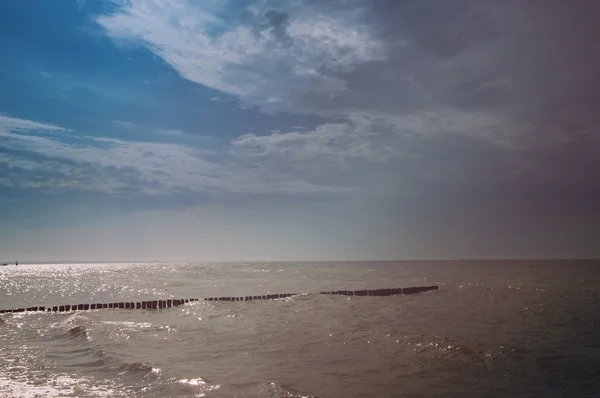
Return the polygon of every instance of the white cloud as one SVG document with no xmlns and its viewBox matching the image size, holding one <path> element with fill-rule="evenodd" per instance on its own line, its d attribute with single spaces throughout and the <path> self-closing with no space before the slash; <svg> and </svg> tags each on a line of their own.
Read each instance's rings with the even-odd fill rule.
<svg viewBox="0 0 600 398">
<path fill-rule="evenodd" d="M 304 4 L 300 7 L 290 4 L 269 17 L 269 10 L 256 4 L 246 9 L 252 16 L 243 23 L 227 26 L 228 20 L 222 20 L 204 3 L 148 1 L 129 1 L 113 14 L 98 17 L 97 21 L 113 39 L 120 43 L 125 42 L 143 45 L 171 65 L 185 78 L 239 98 L 243 105 L 257 105 L 265 111 L 281 110 L 319 113 L 319 100 L 313 103 L 312 98 L 324 98 L 331 103 L 340 100 L 340 109 L 346 107 L 345 98 L 362 95 L 349 86 L 340 76 L 353 72 L 363 65 L 388 59 L 387 44 L 375 36 L 373 28 L 361 20 L 360 10 L 340 11 L 323 13 L 317 8 Z M 290 192 L 347 189 L 365 184 L 365 164 L 382 163 L 397 155 L 400 141 L 391 121 L 381 121 L 366 112 L 354 110 L 343 113 L 341 121 L 329 122 L 308 131 L 297 129 L 267 134 L 246 134 L 232 141 L 227 153 L 227 170 L 236 177 L 238 189 L 254 192 L 280 186 Z M 342 178 L 339 173 L 356 173 L 355 179 Z M 214 26 L 225 27 L 218 35 L 211 32 Z M 211 101 L 221 102 L 220 97 L 211 97 Z M 316 186 L 307 181 L 320 181 Z M 335 178 L 345 181 L 342 186 Z"/>
<path fill-rule="evenodd" d="M 3 130 L 0 135 L 3 139 L 2 147 L 30 155 L 26 157 L 14 155 L 6 155 L 0 160 L 13 170 L 30 171 L 47 171 L 60 174 L 73 185 L 81 184 L 83 189 L 104 191 L 110 188 L 111 191 L 125 189 L 132 183 L 131 179 L 138 179 L 139 188 L 148 193 L 163 193 L 178 189 L 211 190 L 224 184 L 219 180 L 218 165 L 205 159 L 202 152 L 185 146 L 174 144 L 125 141 L 116 139 L 85 137 L 71 137 L 68 143 L 56 137 L 46 137 Z M 36 181 L 37 186 L 44 186 L 48 188 L 60 188 L 54 180 Z M 26 126 L 30 124 L 37 129 L 43 125 L 33 122 L 21 121 L 12 125 Z M 86 181 L 77 181 L 76 174 L 86 175 Z"/>
<path fill-rule="evenodd" d="M 47 131 L 68 131 L 68 129 L 48 124 L 40 123 L 33 121 L 5 116 L 0 114 L 0 133 L 4 133 L 8 131 L 46 130 Z"/>
<path fill-rule="evenodd" d="M 455 58 L 435 60 L 415 44 L 422 38 L 402 29 L 391 38 L 380 35 L 381 28 L 365 17 L 368 4 L 348 3 L 336 9 L 305 1 L 286 5 L 257 2 L 246 9 L 252 16 L 235 25 L 226 26 L 227 22 L 216 17 L 215 10 L 201 9 L 198 3 L 135 0 L 127 3 L 114 14 L 96 18 L 113 39 L 143 45 L 166 61 L 185 78 L 237 97 L 243 105 L 258 105 L 264 112 L 281 111 L 317 114 L 336 118 L 336 122 L 326 123 L 310 131 L 293 130 L 268 134 L 246 134 L 234 140 L 230 150 L 235 156 L 278 165 L 278 169 L 309 170 L 325 166 L 350 170 L 364 162 L 383 162 L 406 151 L 405 137 L 419 136 L 426 139 L 450 133 L 469 135 L 512 149 L 526 145 L 523 137 L 534 129 L 529 121 L 507 117 L 506 112 L 492 112 L 484 108 L 465 109 L 444 103 L 448 94 L 471 95 L 473 91 L 459 89 L 472 79 L 484 76 L 476 69 L 493 70 L 495 45 L 482 53 L 481 45 L 474 46 Z M 225 26 L 222 34 L 210 35 L 210 26 Z M 490 82 L 482 82 L 482 88 L 496 79 L 501 86 L 507 82 L 491 74 Z M 277 18 L 269 19 L 269 12 Z"/>
<path fill-rule="evenodd" d="M 385 59 L 385 46 L 372 36 L 367 26 L 361 23 L 355 18 L 348 19 L 343 16 L 318 16 L 318 11 L 291 15 L 284 39 L 275 30 L 263 29 L 257 33 L 255 24 L 269 24 L 263 13 L 257 10 L 253 22 L 230 27 L 220 35 L 212 36 L 207 32 L 212 25 L 225 23 L 201 8 L 200 3 L 191 3 L 184 1 L 133 1 L 125 4 L 121 10 L 109 16 L 99 16 L 96 21 L 116 40 L 142 44 L 171 65 L 185 78 L 240 98 L 246 104 L 259 105 L 266 109 L 289 109 L 294 105 L 290 101 L 293 97 L 315 93 L 330 97 L 339 95 L 347 90 L 343 81 L 334 76 L 335 72 L 350 71 L 356 66 L 366 62 Z"/>
<path fill-rule="evenodd" d="M 522 136 L 532 129 L 526 122 L 511 120 L 503 113 L 495 113 L 483 108 L 461 109 L 446 103 L 444 96 L 473 77 L 483 75 L 470 64 L 489 70 L 493 64 L 474 49 L 452 59 L 436 59 L 415 44 L 422 39 L 401 27 L 388 38 L 381 34 L 382 28 L 366 17 L 367 4 L 328 8 L 318 2 L 303 1 L 288 4 L 257 2 L 245 9 L 251 15 L 237 20 L 229 9 L 223 13 L 230 18 L 222 21 L 212 5 L 181 1 L 129 1 L 112 15 L 98 17 L 97 21 L 114 40 L 142 45 L 167 62 L 185 78 L 239 98 L 242 106 L 257 105 L 265 112 L 278 111 L 319 114 L 333 120 L 310 130 L 295 129 L 284 131 L 249 133 L 234 139 L 227 151 L 224 168 L 239 189 L 248 192 L 264 192 L 275 187 L 294 192 L 359 188 L 365 190 L 372 189 L 370 173 L 378 173 L 382 167 L 394 167 L 394 158 L 419 157 L 410 139 L 417 137 L 427 140 L 450 133 L 468 135 L 511 149 L 523 144 Z M 224 28 L 219 34 L 211 33 L 214 26 Z M 419 170 L 424 167 L 417 162 L 413 166 Z M 221 101 L 216 95 L 211 101 Z"/>
<path fill-rule="evenodd" d="M 40 135 L 40 130 L 61 130 L 60 127 L 19 119 L 4 117 L 0 121 L 0 147 L 6 150 L 0 157 L 0 163 L 10 172 L 9 185 L 36 188 L 76 188 L 110 193 L 134 188 L 144 194 L 169 194 L 183 191 L 216 194 L 317 194 L 347 192 L 350 188 L 333 182 L 325 183 L 314 181 L 300 170 L 305 166 L 314 165 L 316 160 L 325 166 L 330 160 L 343 162 L 348 157 L 359 156 L 370 157 L 369 149 L 358 146 L 344 148 L 331 142 L 320 141 L 311 144 L 311 140 L 321 138 L 313 132 L 297 138 L 294 133 L 264 137 L 247 135 L 232 142 L 229 150 L 224 152 L 199 149 L 179 144 L 130 141 L 108 138 L 70 135 L 67 142 L 64 137 Z M 269 140 L 274 141 L 276 146 L 283 145 L 294 154 L 294 159 L 283 159 L 267 145 Z M 269 158 L 257 166 L 254 160 L 255 151 L 247 145 L 254 138 L 263 148 L 261 156 Z M 332 140 L 341 140 L 340 133 L 349 126 L 322 126 L 329 131 Z M 316 155 L 328 154 L 319 160 L 314 158 L 312 152 Z"/>
<path fill-rule="evenodd" d="M 114 123 L 124 128 L 130 129 L 138 127 L 135 123 L 134 123 L 123 121 L 116 120 Z"/>
<path fill-rule="evenodd" d="M 232 141 L 233 148 L 239 153 L 260 158 L 276 158 L 290 162 L 302 164 L 317 162 L 324 164 L 334 164 L 345 167 L 354 160 L 379 161 L 384 161 L 395 155 L 396 149 L 387 145 L 389 142 L 385 134 L 381 132 L 375 132 L 372 124 L 364 122 L 330 123 L 321 125 L 310 131 L 294 131 L 285 133 L 275 132 L 269 135 L 259 136 L 252 134 L 245 134 Z"/>
<path fill-rule="evenodd" d="M 119 126 L 125 129 L 129 130 L 133 130 L 142 131 L 149 134 L 155 134 L 165 136 L 169 136 L 175 138 L 181 138 L 185 137 L 187 138 L 191 138 L 193 137 L 182 131 L 178 129 L 164 129 L 150 128 L 131 122 L 115 120 L 114 123 Z M 195 137 L 199 136 L 194 136 Z"/>
</svg>

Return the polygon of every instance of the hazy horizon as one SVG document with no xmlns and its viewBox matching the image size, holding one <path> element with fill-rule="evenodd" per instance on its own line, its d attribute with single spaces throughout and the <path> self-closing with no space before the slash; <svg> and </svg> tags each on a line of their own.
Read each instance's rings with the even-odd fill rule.
<svg viewBox="0 0 600 398">
<path fill-rule="evenodd" d="M 426 259 L 379 259 L 327 260 L 312 259 L 290 260 L 278 260 L 274 259 L 266 260 L 261 260 L 257 259 L 251 260 L 200 260 L 196 259 L 160 260 L 154 260 L 150 259 L 144 260 L 137 259 L 115 260 L 84 260 L 79 261 L 75 260 L 65 261 L 55 260 L 19 261 L 18 265 L 58 265 L 62 264 L 69 265 L 86 264 L 90 265 L 97 264 L 163 264 L 174 263 L 179 264 L 183 263 L 192 264 L 233 264 L 238 263 L 242 264 L 278 263 L 282 264 L 289 263 L 417 263 L 456 262 L 553 262 L 576 261 L 590 262 L 588 261 L 600 261 L 600 257 L 595 258 L 573 257 L 562 257 L 544 258 L 532 257 L 530 258 L 468 258 Z M 0 261 L 0 264 L 14 265 L 15 262 Z"/>
<path fill-rule="evenodd" d="M 168 0 L 40 1 L 33 7 L 25 1 L 0 1 L 0 46 L 3 62 L 0 80 L 0 254 L 7 261 L 130 259 L 197 259 L 201 261 L 256 261 L 466 258 L 600 258 L 600 50 L 593 38 L 600 15 L 600 2 L 457 0 L 353 0 L 277 2 L 270 0 L 203 2 Z"/>
</svg>

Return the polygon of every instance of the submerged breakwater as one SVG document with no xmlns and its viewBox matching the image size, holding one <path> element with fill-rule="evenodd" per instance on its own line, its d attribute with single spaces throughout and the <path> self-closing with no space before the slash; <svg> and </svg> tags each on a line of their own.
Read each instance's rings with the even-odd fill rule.
<svg viewBox="0 0 600 398">
<path fill-rule="evenodd" d="M 81 311 L 105 309 L 158 309 L 169 308 L 183 305 L 190 302 L 201 301 L 244 301 L 280 299 L 294 296 L 300 293 L 283 293 L 279 294 L 258 295 L 250 296 L 236 296 L 212 297 L 201 299 L 196 298 L 184 299 L 173 299 L 155 300 L 136 302 L 123 302 L 83 304 L 44 306 L 38 306 L 23 308 L 0 310 L 0 314 L 5 313 L 34 312 L 60 312 Z M 439 286 L 422 286 L 418 287 L 365 290 L 355 290 L 322 291 L 318 294 L 329 295 L 364 296 L 372 296 L 377 297 L 408 294 L 414 294 L 434 290 L 438 290 Z"/>
</svg>

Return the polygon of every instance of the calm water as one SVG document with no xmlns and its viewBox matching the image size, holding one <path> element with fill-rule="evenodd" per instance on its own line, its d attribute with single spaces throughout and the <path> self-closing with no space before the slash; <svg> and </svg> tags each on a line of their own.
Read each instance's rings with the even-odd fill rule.
<svg viewBox="0 0 600 398">
<path fill-rule="evenodd" d="M 0 308 L 156 299 L 305 292 L 292 298 L 270 301 L 232 302 L 199 302 L 164 310 L 104 310 L 64 314 L 34 313 L 0 315 L 0 397 L 316 397 L 597 397 L 600 390 L 600 262 L 521 262 L 464 262 L 183 264 L 29 265 L 0 267 Z M 323 290 L 384 288 L 439 284 L 440 290 L 412 296 L 370 297 L 320 296 L 310 293 Z"/>
</svg>

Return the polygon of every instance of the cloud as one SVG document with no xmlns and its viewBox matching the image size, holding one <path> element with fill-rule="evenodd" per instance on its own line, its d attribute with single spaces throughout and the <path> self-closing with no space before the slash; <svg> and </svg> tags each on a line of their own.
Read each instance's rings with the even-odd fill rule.
<svg viewBox="0 0 600 398">
<path fill-rule="evenodd" d="M 231 97 L 221 97 L 216 96 L 208 98 L 209 101 L 217 103 L 226 103 L 230 102 L 235 101 L 235 99 Z"/>
<path fill-rule="evenodd" d="M 180 130 L 176 129 L 165 129 L 149 128 L 135 123 L 124 121 L 115 120 L 114 123 L 118 126 L 124 129 L 129 130 L 133 130 L 142 131 L 147 134 L 153 134 L 171 137 L 174 138 L 191 138 L 193 137 Z"/>
<path fill-rule="evenodd" d="M 233 26 L 224 26 L 224 20 L 185 1 L 167 2 L 154 1 L 150 2 L 131 1 L 124 5 L 118 12 L 108 16 L 99 16 L 96 21 L 116 40 L 142 44 L 173 66 L 184 78 L 241 98 L 246 104 L 259 105 L 265 109 L 279 110 L 294 106 L 286 99 L 316 92 L 329 97 L 337 96 L 347 90 L 343 81 L 335 77 L 334 73 L 350 70 L 359 63 L 384 59 L 384 48 L 380 42 L 371 37 L 368 27 L 349 14 L 344 16 L 327 15 L 317 16 L 318 10 L 307 11 L 293 17 L 284 11 L 247 7 L 249 22 Z M 210 31 L 215 25 L 219 27 L 217 35 Z"/>
<path fill-rule="evenodd" d="M 123 121 L 115 120 L 114 123 L 121 127 L 128 129 L 136 128 L 139 126 L 134 123 Z"/>
<path fill-rule="evenodd" d="M 350 120 L 356 117 L 388 118 L 391 124 L 399 118 L 411 118 L 425 135 L 445 124 L 459 127 L 453 133 L 479 135 L 493 142 L 518 146 L 536 144 L 547 139 L 559 141 L 577 139 L 570 135 L 575 127 L 582 134 L 592 135 L 600 121 L 595 110 L 600 104 L 599 89 L 600 52 L 592 40 L 600 7 L 596 1 L 582 1 L 576 8 L 562 1 L 535 2 L 472 0 L 443 1 L 389 0 L 370 2 L 337 0 L 329 2 L 307 0 L 289 3 L 260 0 L 244 2 L 195 3 L 183 1 L 134 1 L 123 3 L 113 14 L 98 16 L 97 21 L 113 39 L 143 45 L 175 68 L 184 78 L 238 97 L 244 104 L 257 106 L 266 112 L 279 111 L 316 114 Z"/>
<path fill-rule="evenodd" d="M 389 142 L 384 138 L 382 133 L 375 130 L 370 123 L 329 123 L 321 125 L 310 131 L 274 132 L 268 135 L 245 134 L 233 140 L 232 145 L 235 150 L 248 156 L 260 159 L 268 158 L 272 159 L 276 158 L 304 166 L 313 162 L 321 162 L 333 164 L 344 167 L 354 160 L 361 160 L 377 162 L 386 160 L 396 154 L 396 148 L 386 146 Z"/>
<path fill-rule="evenodd" d="M 250 181 L 258 174 L 266 184 L 298 178 L 324 186 L 349 188 L 353 195 L 389 195 L 386 211 L 397 213 L 397 209 L 421 209 L 423 215 L 436 214 L 451 226 L 477 213 L 485 221 L 503 213 L 502 219 L 533 217 L 584 219 L 583 214 L 597 213 L 592 202 L 599 198 L 600 130 L 600 49 L 593 40 L 600 15 L 600 2 L 583 0 L 576 5 L 561 1 L 430 0 L 332 1 L 303 0 L 286 3 L 266 0 L 228 1 L 213 3 L 154 1 L 129 1 L 109 15 L 98 16 L 97 21 L 114 40 L 144 46 L 172 66 L 184 78 L 238 98 L 243 106 L 274 112 L 319 115 L 328 121 L 311 130 L 251 131 L 232 141 L 228 151 L 241 175 Z"/>
<path fill-rule="evenodd" d="M 309 144 L 310 137 L 316 137 L 314 132 L 302 138 L 289 140 L 295 133 L 288 133 L 277 145 L 282 144 L 295 154 L 297 158 L 293 168 L 281 168 L 278 164 L 281 160 L 276 153 L 268 151 L 256 152 L 250 145 L 253 136 L 248 135 L 233 141 L 227 150 L 220 152 L 178 144 L 131 141 L 71 134 L 67 136 L 47 136 L 46 131 L 67 131 L 56 126 L 16 118 L 2 117 L 0 121 L 0 162 L 7 171 L 7 176 L 2 180 L 4 185 L 28 188 L 61 189 L 77 189 L 111 194 L 133 192 L 149 195 L 182 194 L 194 192 L 220 196 L 245 194 L 258 195 L 317 195 L 347 192 L 351 188 L 332 181 L 319 181 L 301 172 L 302 166 L 315 165 L 315 159 L 310 156 L 310 151 L 319 151 L 318 146 Z M 354 147 L 345 149 L 343 154 L 337 154 L 335 149 L 343 147 L 328 145 L 327 151 L 333 160 L 342 160 L 350 156 L 368 157 L 372 155 L 368 148 Z M 331 139 L 340 139 L 339 132 L 348 126 L 332 126 Z M 257 165 L 254 158 L 257 154 L 268 160 Z M 271 148 L 263 141 L 258 141 L 266 148 Z M 171 135 L 184 134 L 174 130 Z M 280 136 L 274 135 L 272 140 L 277 140 Z M 326 158 L 320 164 L 326 164 Z"/>
<path fill-rule="evenodd" d="M 599 7 L 597 2 L 583 0 L 578 8 L 559 1 L 535 2 L 478 0 L 328 1 L 304 0 L 286 3 L 264 0 L 210 2 L 121 0 L 108 14 L 95 16 L 98 23 L 119 46 L 143 46 L 173 67 L 185 79 L 221 91 L 225 98 L 237 97 L 244 107 L 256 106 L 262 111 L 320 115 L 327 120 L 315 128 L 265 132 L 249 130 L 217 151 L 200 151 L 189 145 L 98 139 L 84 136 L 68 145 L 62 139 L 11 132 L 10 146 L 34 153 L 120 172 L 128 170 L 130 180 L 137 178 L 161 193 L 182 190 L 228 194 L 284 195 L 362 192 L 387 184 L 395 191 L 441 192 L 434 188 L 463 189 L 457 196 L 467 197 L 478 186 L 490 187 L 487 181 L 500 181 L 513 189 L 524 189 L 543 179 L 548 186 L 574 176 L 590 182 L 599 163 L 592 149 L 598 149 L 599 62 L 598 49 L 591 40 Z M 221 102 L 219 95 L 209 100 Z"/>
<path fill-rule="evenodd" d="M 0 133 L 5 133 L 9 131 L 24 131 L 33 130 L 56 131 L 69 131 L 67 129 L 53 125 L 40 123 L 33 121 L 5 116 L 0 114 Z"/>
<path fill-rule="evenodd" d="M 54 189 L 71 188 L 105 192 L 109 193 L 140 188 L 145 194 L 160 194 L 179 189 L 188 189 L 192 188 L 209 190 L 220 185 L 217 176 L 209 177 L 208 173 L 214 173 L 218 165 L 204 158 L 202 151 L 175 144 L 126 141 L 114 139 L 69 135 L 68 139 L 60 136 L 46 136 L 42 134 L 46 131 L 65 131 L 59 127 L 21 119 L 2 117 L 0 121 L 0 162 L 5 165 L 13 186 Z M 52 178 L 32 178 L 32 173 L 42 177 L 52 175 Z"/>
</svg>

